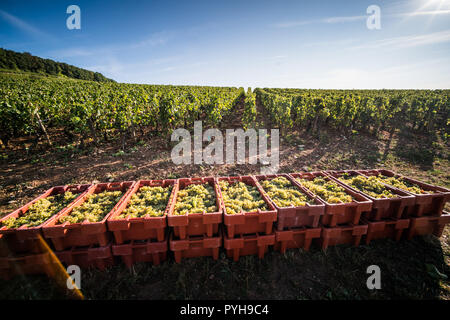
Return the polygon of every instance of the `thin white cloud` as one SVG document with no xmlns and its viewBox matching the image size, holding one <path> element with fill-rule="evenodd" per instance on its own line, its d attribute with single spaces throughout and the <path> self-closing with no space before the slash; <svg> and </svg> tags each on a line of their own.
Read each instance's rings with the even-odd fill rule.
<svg viewBox="0 0 450 320">
<path fill-rule="evenodd" d="M 348 39 L 335 40 L 331 41 L 323 41 L 311 42 L 302 44 L 302 47 L 306 47 L 307 48 L 311 47 L 324 46 L 330 47 L 331 46 L 348 46 L 357 42 L 357 39 L 352 38 L 348 38 Z"/>
<path fill-rule="evenodd" d="M 340 16 L 336 17 L 331 17 L 320 19 L 309 20 L 291 21 L 278 23 L 274 25 L 277 28 L 289 28 L 294 27 L 311 24 L 318 23 L 332 24 L 339 23 L 358 21 L 363 20 L 367 18 L 366 16 Z"/>
<path fill-rule="evenodd" d="M 286 55 L 275 55 L 277 56 L 272 56 L 264 58 L 263 60 L 282 60 L 288 58 L 288 56 Z"/>
<path fill-rule="evenodd" d="M 169 72 L 177 69 L 176 67 L 172 66 L 168 67 L 167 67 L 161 70 L 163 72 Z"/>
<path fill-rule="evenodd" d="M 358 46 L 355 46 L 351 49 L 376 49 L 385 47 L 393 49 L 414 47 L 419 46 L 436 44 L 450 42 L 450 30 L 446 30 L 437 32 L 420 35 L 413 35 L 396 37 L 374 41 L 373 42 Z"/>
<path fill-rule="evenodd" d="M 450 14 L 450 10 L 433 10 L 429 11 L 419 11 L 406 13 L 398 14 L 398 16 L 408 16 L 410 17 L 415 16 L 434 15 L 443 15 Z M 391 15 L 394 16 L 396 15 Z"/>
<path fill-rule="evenodd" d="M 309 24 L 314 23 L 313 20 L 306 20 L 304 21 L 291 21 L 278 23 L 273 25 L 274 27 L 279 28 L 290 28 L 305 25 Z"/>
<path fill-rule="evenodd" d="M 131 45 L 130 46 L 130 47 L 135 48 L 145 47 L 152 46 L 150 47 L 166 44 L 170 39 L 174 37 L 174 36 L 173 32 L 161 31 L 163 32 L 158 32 L 151 35 L 146 39 Z"/>
<path fill-rule="evenodd" d="M 359 16 L 350 16 L 332 17 L 318 20 L 320 21 L 318 22 L 329 23 L 327 24 L 341 23 L 348 22 L 359 21 L 367 19 L 367 16 L 362 15 Z"/>
<path fill-rule="evenodd" d="M 361 21 L 368 19 L 368 15 L 357 15 L 355 16 L 342 16 L 323 18 L 321 19 L 307 20 L 289 21 L 277 23 L 272 26 L 279 28 L 290 28 L 295 27 L 312 24 L 331 24 Z M 445 15 L 450 14 L 450 10 L 431 10 L 427 11 L 418 11 L 401 13 L 391 14 L 385 14 L 381 13 L 382 16 L 391 18 L 398 17 L 407 17 L 426 16 Z"/>
<path fill-rule="evenodd" d="M 173 75 L 179 72 L 191 72 L 196 70 L 200 67 L 207 65 L 208 63 L 204 61 L 195 61 L 191 63 L 185 64 L 181 56 L 176 56 L 151 59 L 143 62 L 135 63 L 122 63 L 116 58 L 111 56 L 106 59 L 103 59 L 102 63 L 95 65 L 89 65 L 84 68 L 102 73 L 106 76 L 122 82 L 143 83 L 149 83 L 146 79 L 150 79 L 156 75 L 160 76 L 167 75 Z"/>
<path fill-rule="evenodd" d="M 34 37 L 42 39 L 42 38 L 49 39 L 53 39 L 53 37 L 37 28 L 27 23 L 21 19 L 2 10 L 0 10 L 0 17 L 11 25 Z"/>
<path fill-rule="evenodd" d="M 131 50 L 140 48 L 153 47 L 163 45 L 167 43 L 170 39 L 174 37 L 174 32 L 163 32 L 159 32 L 152 34 L 146 39 L 139 41 L 131 43 L 118 45 L 107 45 L 99 47 L 91 48 L 93 47 L 77 47 L 69 48 L 58 50 L 51 51 L 49 55 L 54 58 L 63 58 L 82 57 L 91 56 L 108 55 L 113 52 L 117 53 Z"/>
<path fill-rule="evenodd" d="M 445 78 L 445 74 L 433 75 L 435 69 L 443 65 L 448 65 L 448 59 L 434 59 L 417 63 L 412 63 L 394 66 L 375 68 L 366 67 L 354 68 L 333 68 L 319 78 L 312 79 L 312 83 L 315 83 L 314 87 L 344 89 L 378 89 L 382 88 L 405 89 L 429 89 L 448 88 L 449 81 Z"/>
</svg>

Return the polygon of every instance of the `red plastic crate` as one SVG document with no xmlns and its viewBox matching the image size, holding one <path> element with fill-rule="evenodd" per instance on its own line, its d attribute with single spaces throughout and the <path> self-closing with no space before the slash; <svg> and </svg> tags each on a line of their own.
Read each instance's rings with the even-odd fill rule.
<svg viewBox="0 0 450 320">
<path fill-rule="evenodd" d="M 126 266 L 130 268 L 134 263 L 143 262 L 150 262 L 155 265 L 159 265 L 163 261 L 167 260 L 168 243 L 167 239 L 163 241 L 158 242 L 149 238 L 148 240 L 140 241 L 133 240 L 128 243 L 122 244 L 116 244 L 112 246 L 112 251 L 114 256 L 120 256 L 123 262 Z"/>
<path fill-rule="evenodd" d="M 450 224 L 450 213 L 445 212 L 440 216 L 428 216 L 413 218 L 410 219 L 410 226 L 407 234 L 407 238 L 411 239 L 415 236 L 420 236 L 430 234 L 432 234 L 438 237 L 441 237 L 446 224 Z"/>
<path fill-rule="evenodd" d="M 280 252 L 284 254 L 287 248 L 301 248 L 306 251 L 308 251 L 311 245 L 313 239 L 320 238 L 321 234 L 322 228 L 318 227 L 319 228 L 294 227 L 296 228 L 289 228 L 288 230 L 280 231 L 275 231 L 275 235 L 276 241 L 274 249 Z"/>
<path fill-rule="evenodd" d="M 0 277 L 7 280 L 16 275 L 44 274 L 46 274 L 50 277 L 55 277 L 55 270 L 57 270 L 57 263 L 53 261 L 49 252 L 43 252 L 45 253 L 25 254 L 20 254 L 16 256 L 0 257 Z"/>
<path fill-rule="evenodd" d="M 117 244 L 121 244 L 127 241 L 134 240 L 156 239 L 159 241 L 163 241 L 165 237 L 167 222 L 167 215 L 171 207 L 176 189 L 177 184 L 177 180 L 171 179 L 166 180 L 141 180 L 136 183 L 116 210 L 108 217 L 107 222 L 108 230 L 113 232 L 116 245 Z M 160 186 L 165 188 L 169 186 L 173 186 L 170 197 L 168 201 L 164 215 L 160 217 L 149 217 L 116 219 L 127 207 L 133 194 L 138 193 L 139 189 L 144 186 L 156 187 Z"/>
<path fill-rule="evenodd" d="M 173 231 L 170 235 L 169 240 L 170 250 L 173 251 L 176 263 L 180 263 L 182 258 L 189 258 L 196 257 L 211 256 L 214 260 L 218 260 L 219 249 L 222 245 L 222 236 L 220 233 L 217 235 L 212 237 L 200 236 L 189 236 L 185 239 L 177 240 L 174 239 L 174 234 Z"/>
<path fill-rule="evenodd" d="M 175 192 L 167 218 L 168 225 L 173 228 L 174 236 L 180 239 L 185 239 L 189 236 L 205 235 L 209 237 L 218 234 L 219 225 L 222 221 L 223 216 L 222 209 L 222 203 L 218 186 L 214 177 L 204 177 L 202 178 L 186 178 L 178 179 L 177 185 L 175 187 Z M 173 215 L 174 207 L 176 203 L 178 190 L 181 190 L 192 184 L 204 184 L 207 183 L 214 188 L 216 197 L 216 205 L 218 209 L 217 212 L 211 213 L 196 213 L 184 215 Z"/>
<path fill-rule="evenodd" d="M 359 246 L 362 236 L 367 233 L 368 226 L 361 224 L 359 225 L 353 225 L 333 227 L 322 227 L 322 236 L 318 240 L 318 241 L 323 250 L 328 248 L 326 247 L 333 246 L 343 244 L 350 244 L 355 246 Z"/>
<path fill-rule="evenodd" d="M 228 214 L 221 194 L 222 207 L 224 208 L 224 223 L 228 238 L 232 238 L 236 235 L 259 233 L 271 234 L 273 229 L 273 224 L 277 219 L 277 212 L 268 197 L 254 177 L 250 176 L 238 176 L 234 177 L 221 177 L 216 181 L 220 181 L 224 180 L 233 183 L 241 181 L 248 185 L 255 186 L 261 194 L 269 209 L 268 211 L 263 211 L 259 210 L 252 212 L 245 212 L 234 214 Z"/>
<path fill-rule="evenodd" d="M 368 225 L 367 233 L 365 237 L 365 243 L 368 244 L 373 240 L 378 239 L 384 239 L 389 238 L 398 241 L 402 238 L 403 232 L 407 230 L 410 224 L 410 219 L 396 219 L 398 220 L 393 220 L 373 221 L 375 222 L 367 221 L 363 222 Z"/>
<path fill-rule="evenodd" d="M 114 265 L 114 258 L 112 254 L 111 248 L 111 244 L 106 245 L 108 246 L 98 247 L 93 245 L 88 247 L 84 247 L 78 248 L 75 247 L 68 250 L 60 251 L 55 251 L 55 254 L 60 260 L 63 263 L 67 266 L 72 265 L 77 265 L 81 268 L 89 268 L 94 267 L 103 270 L 110 266 Z"/>
<path fill-rule="evenodd" d="M 275 234 L 263 234 L 255 233 L 257 234 L 238 235 L 234 238 L 230 238 L 224 233 L 224 248 L 226 249 L 226 253 L 228 257 L 232 257 L 234 261 L 238 261 L 241 256 L 253 255 L 257 255 L 261 260 L 267 252 L 269 247 L 275 244 Z"/>
<path fill-rule="evenodd" d="M 85 184 L 87 185 L 69 185 L 52 187 L 38 197 L 16 210 L 0 219 L 0 257 L 5 257 L 9 255 L 9 253 L 39 253 L 41 252 L 38 240 L 39 235 L 42 235 L 41 228 L 45 223 L 52 220 L 60 214 L 66 211 L 76 203 L 92 185 Z M 3 221 L 12 217 L 17 218 L 25 214 L 32 205 L 39 200 L 51 196 L 67 192 L 68 191 L 79 194 L 77 198 L 65 208 L 51 217 L 45 222 L 39 226 L 31 227 L 22 226 L 18 228 L 9 229 L 3 226 L 1 226 Z"/>
<path fill-rule="evenodd" d="M 400 178 L 419 186 L 426 191 L 433 191 L 433 194 L 416 194 L 402 190 L 416 197 L 416 201 L 415 206 L 411 206 L 406 213 L 407 217 L 411 217 L 432 216 L 441 215 L 445 205 L 450 199 L 450 190 L 442 187 L 436 186 L 398 174 L 392 171 L 383 169 L 375 169 L 371 170 L 359 170 L 357 171 L 367 176 L 379 175 L 380 174 L 386 176 Z"/>
<path fill-rule="evenodd" d="M 259 175 L 255 177 L 258 182 L 265 180 L 270 180 L 282 176 L 289 180 L 293 186 L 297 188 L 311 199 L 314 199 L 315 204 L 311 205 L 307 202 L 305 206 L 291 207 L 286 207 L 282 208 L 277 206 L 275 202 L 271 200 L 269 196 L 268 197 L 271 201 L 272 205 L 276 208 L 278 214 L 277 223 L 277 230 L 280 231 L 290 227 L 300 227 L 304 226 L 313 227 L 317 227 L 319 223 L 320 217 L 324 214 L 325 210 L 324 202 L 298 183 L 290 176 L 287 174 L 279 174 L 275 175 Z M 265 189 L 261 186 L 263 190 Z"/>
<path fill-rule="evenodd" d="M 376 221 L 388 219 L 399 219 L 407 217 L 407 213 L 415 204 L 416 200 L 414 196 L 401 190 L 400 190 L 387 185 L 384 186 L 399 197 L 393 198 L 374 198 L 342 182 L 338 178 L 344 173 L 349 173 L 350 176 L 363 175 L 355 170 L 343 170 L 341 171 L 323 171 L 325 173 L 341 185 L 346 187 L 358 193 L 362 194 L 373 202 L 371 212 L 367 214 L 367 218 L 371 221 Z"/>
<path fill-rule="evenodd" d="M 106 183 L 97 184 L 91 188 L 67 210 L 45 223 L 42 227 L 44 237 L 51 240 L 56 250 L 59 251 L 74 247 L 84 247 L 93 245 L 104 246 L 108 245 L 111 239 L 111 234 L 107 230 L 106 221 L 111 214 L 118 208 L 129 190 L 134 186 L 135 181 L 126 181 L 128 182 Z M 57 225 L 58 219 L 71 213 L 74 207 L 81 205 L 90 195 L 99 193 L 105 191 L 119 191 L 125 192 L 122 197 L 111 211 L 99 222 L 91 222 L 85 221 L 81 223 L 71 224 L 67 222 Z"/>
<path fill-rule="evenodd" d="M 362 194 L 351 189 L 344 185 L 340 184 L 344 189 L 346 193 L 352 196 L 356 200 L 350 203 L 329 203 L 317 195 L 316 195 L 325 205 L 325 213 L 321 218 L 321 224 L 325 226 L 332 227 L 344 224 L 358 224 L 362 216 L 371 212 L 373 202 Z M 290 174 L 296 183 L 300 183 L 294 179 L 300 178 L 301 179 L 312 180 L 317 177 L 321 177 L 328 181 L 332 179 L 323 172 L 311 172 L 307 173 L 294 173 Z"/>
</svg>

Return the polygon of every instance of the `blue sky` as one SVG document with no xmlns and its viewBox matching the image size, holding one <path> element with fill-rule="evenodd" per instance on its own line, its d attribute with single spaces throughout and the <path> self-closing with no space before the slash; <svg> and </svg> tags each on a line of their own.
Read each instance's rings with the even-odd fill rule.
<svg viewBox="0 0 450 320">
<path fill-rule="evenodd" d="M 157 84 L 182 84 L 257 87 L 345 88 L 450 88 L 450 0 L 368 1 L 363 0 L 333 1 L 268 1 L 262 0 L 192 1 L 37 1 L 3 0 L 0 4 L 0 47 L 48 58 L 96 71 L 121 82 Z M 77 4 L 81 10 L 81 30 L 68 30 L 66 26 L 67 6 Z M 369 30 L 366 25 L 367 9 L 371 5 L 378 5 L 381 10 L 381 30 Z"/>
</svg>

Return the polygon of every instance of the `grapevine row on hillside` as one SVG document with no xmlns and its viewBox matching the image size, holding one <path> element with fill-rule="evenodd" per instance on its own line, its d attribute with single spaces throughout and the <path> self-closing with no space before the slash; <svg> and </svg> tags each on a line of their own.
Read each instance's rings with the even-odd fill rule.
<svg viewBox="0 0 450 320">
<path fill-rule="evenodd" d="M 0 125 L 2 129 L 0 138 L 5 144 L 10 138 L 36 133 L 41 134 L 49 128 L 63 128 L 67 134 L 80 133 L 87 135 L 96 140 L 109 132 L 119 132 L 123 135 L 134 135 L 139 130 L 146 127 L 165 133 L 176 127 L 192 127 L 195 120 L 203 120 L 206 125 L 218 126 L 225 115 L 229 113 L 237 102 L 245 93 L 243 88 L 225 87 L 175 86 L 104 83 L 67 79 L 56 79 L 35 77 L 20 75 L 0 75 Z"/>
<path fill-rule="evenodd" d="M 257 115 L 256 104 L 256 95 L 252 92 L 250 88 L 249 87 L 245 97 L 244 104 L 244 109 L 242 119 L 242 121 L 244 129 L 250 128 L 251 127 L 255 124 Z"/>
<path fill-rule="evenodd" d="M 446 128 L 448 132 L 450 121 L 450 90 L 317 90 L 295 89 L 259 89 L 255 90 L 257 98 L 269 114 L 273 125 L 283 128 L 290 128 L 294 127 L 307 129 L 315 131 L 322 125 L 345 131 L 370 129 L 375 134 L 380 130 L 388 130 L 397 128 L 401 125 L 407 126 L 411 129 L 427 133 Z"/>
</svg>

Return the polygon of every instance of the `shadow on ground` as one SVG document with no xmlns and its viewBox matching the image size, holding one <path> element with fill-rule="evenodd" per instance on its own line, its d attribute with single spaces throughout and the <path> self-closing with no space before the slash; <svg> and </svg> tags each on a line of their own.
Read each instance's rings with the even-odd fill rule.
<svg viewBox="0 0 450 320">
<path fill-rule="evenodd" d="M 439 240 L 433 236 L 426 236 L 407 241 L 394 242 L 390 240 L 373 241 L 370 245 L 362 245 L 358 247 L 343 246 L 331 247 L 325 252 L 315 247 L 309 252 L 292 249 L 283 254 L 271 251 L 261 261 L 255 256 L 242 257 L 237 263 L 231 260 L 222 252 L 217 262 L 210 258 L 197 258 L 185 259 L 179 264 L 174 263 L 172 258 L 158 266 L 140 263 L 129 270 L 120 264 L 103 271 L 92 269 L 82 271 L 81 289 L 87 299 L 93 299 L 397 299 L 450 299 L 449 283 L 443 278 L 450 276 L 450 268 L 444 261 L 444 255 Z M 60 299 L 65 297 L 62 291 L 44 276 L 17 277 L 9 282 L 0 281 L 0 299 Z M 366 271 L 369 265 L 378 265 L 381 270 L 381 290 L 369 290 L 365 284 L 369 275 Z M 449 226 L 445 233 L 450 234 Z"/>
<path fill-rule="evenodd" d="M 407 129 L 403 128 L 398 132 L 396 145 L 393 149 L 393 151 L 399 158 L 412 164 L 417 165 L 423 170 L 429 170 L 433 168 L 433 163 L 437 157 L 444 157 L 449 156 L 445 154 L 447 149 L 444 143 L 437 133 L 431 133 L 427 135 L 421 135 L 414 133 Z"/>
</svg>

